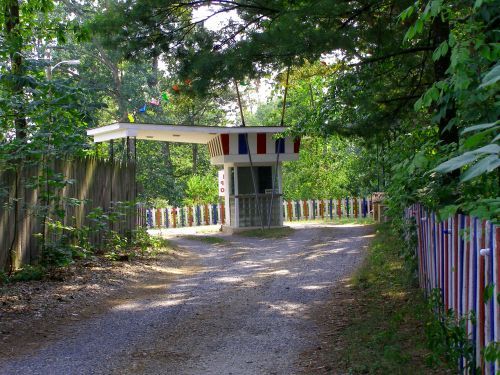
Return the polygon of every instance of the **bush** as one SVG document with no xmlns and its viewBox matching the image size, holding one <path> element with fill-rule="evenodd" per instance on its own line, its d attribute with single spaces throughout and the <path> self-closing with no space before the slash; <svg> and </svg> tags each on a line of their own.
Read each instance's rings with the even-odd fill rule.
<svg viewBox="0 0 500 375">
<path fill-rule="evenodd" d="M 13 273 L 8 279 L 8 281 L 13 282 L 41 280 L 44 276 L 46 274 L 46 270 L 43 266 L 39 265 L 34 266 L 27 265 L 21 269 Z"/>
</svg>

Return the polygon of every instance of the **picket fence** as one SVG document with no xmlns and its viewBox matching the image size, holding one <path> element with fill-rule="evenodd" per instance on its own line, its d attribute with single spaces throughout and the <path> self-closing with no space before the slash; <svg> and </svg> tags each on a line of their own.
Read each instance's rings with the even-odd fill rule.
<svg viewBox="0 0 500 375">
<path fill-rule="evenodd" d="M 457 320 L 473 312 L 476 317 L 475 324 L 469 320 L 465 324 L 470 339 L 475 349 L 476 363 L 481 366 L 482 374 L 493 375 L 500 372 L 500 363 L 485 363 L 481 354 L 482 349 L 491 343 L 500 341 L 500 314 L 498 296 L 500 292 L 500 228 L 490 222 L 473 217 L 458 214 L 443 221 L 439 221 L 434 213 L 426 211 L 421 205 L 414 205 L 406 210 L 406 217 L 415 219 L 417 230 L 417 252 L 419 268 L 419 281 L 421 286 L 428 294 L 436 288 L 440 289 L 444 308 L 453 310 Z M 485 292 L 486 288 L 494 288 L 493 296 L 485 302 Z M 462 358 L 459 365 L 462 372 L 466 365 Z"/>
<path fill-rule="evenodd" d="M 368 217 L 377 218 L 380 216 L 379 206 L 370 197 L 356 198 L 320 199 L 293 201 L 289 200 L 283 201 L 283 215 L 284 221 L 293 221 L 327 219 L 354 218 L 364 218 Z M 149 208 L 145 209 L 145 220 L 148 228 L 174 228 L 190 226 L 216 225 L 225 223 L 225 215 L 224 204 L 216 204 L 212 204 L 178 207 L 156 208 Z"/>
</svg>

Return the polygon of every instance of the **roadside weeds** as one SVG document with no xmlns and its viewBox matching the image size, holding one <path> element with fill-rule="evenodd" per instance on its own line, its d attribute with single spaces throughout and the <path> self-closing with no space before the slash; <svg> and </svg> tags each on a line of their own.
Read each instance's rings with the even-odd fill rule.
<svg viewBox="0 0 500 375">
<path fill-rule="evenodd" d="M 425 326 L 432 318 L 423 295 L 415 281 L 404 266 L 404 260 L 398 253 L 399 240 L 391 234 L 386 226 L 380 225 L 363 264 L 353 276 L 340 282 L 333 291 L 330 302 L 315 311 L 313 318 L 320 327 L 320 344 L 315 349 L 304 353 L 301 364 L 306 374 L 445 374 L 450 372 L 446 369 L 427 366 L 429 352 L 426 347 Z"/>
</svg>

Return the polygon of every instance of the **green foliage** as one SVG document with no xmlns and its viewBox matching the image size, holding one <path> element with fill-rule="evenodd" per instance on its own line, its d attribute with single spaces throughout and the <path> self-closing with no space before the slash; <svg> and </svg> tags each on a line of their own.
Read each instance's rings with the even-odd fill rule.
<svg viewBox="0 0 500 375">
<path fill-rule="evenodd" d="M 155 256 L 160 250 L 164 249 L 171 249 L 173 246 L 166 239 L 159 237 L 150 235 L 145 228 L 139 228 L 133 231 L 132 236 L 132 240 L 130 246 L 131 249 L 138 249 L 141 256 Z"/>
<path fill-rule="evenodd" d="M 498 342 L 491 342 L 485 347 L 483 351 L 483 355 L 486 361 L 489 362 L 496 362 L 500 360 L 500 343 Z"/>
<path fill-rule="evenodd" d="M 186 236 L 183 236 L 183 238 L 190 240 L 196 241 L 200 241 L 205 243 L 213 245 L 218 244 L 223 244 L 227 242 L 227 240 L 221 237 L 209 236 L 204 236 L 206 235 L 201 236 L 197 235 L 190 235 Z"/>
<path fill-rule="evenodd" d="M 4 282 L 14 282 L 33 281 L 40 280 L 46 275 L 46 270 L 43 266 L 39 265 L 26 265 L 21 269 L 16 271 L 9 277 L 4 279 Z"/>
<path fill-rule="evenodd" d="M 425 345 L 425 337 L 422 326 L 431 319 L 431 313 L 428 309 L 425 299 L 415 280 L 415 274 L 407 272 L 404 258 L 400 255 L 403 244 L 399 236 L 392 231 L 388 224 L 378 225 L 376 235 L 369 248 L 364 262 L 352 278 L 347 281 L 339 294 L 335 298 L 335 305 L 342 304 L 346 313 L 339 312 L 342 328 L 336 331 L 334 358 L 330 359 L 345 373 L 360 374 L 397 374 L 401 373 L 422 374 L 442 374 L 444 369 L 436 365 L 425 364 L 424 358 L 428 355 Z"/>
<path fill-rule="evenodd" d="M 217 180 L 215 176 L 211 175 L 199 176 L 201 175 L 194 175 L 189 178 L 187 182 L 186 192 L 185 190 L 186 197 L 184 200 L 184 204 L 188 205 L 192 205 L 209 204 L 217 201 L 218 197 L 218 189 Z"/>
<path fill-rule="evenodd" d="M 24 281 L 41 280 L 47 271 L 41 266 L 37 266 L 25 265 L 22 269 L 17 271 L 10 277 L 10 281 L 13 282 Z"/>
<path fill-rule="evenodd" d="M 468 370 L 472 373 L 478 371 L 475 359 L 475 349 L 470 340 L 466 328 L 466 321 L 475 319 L 473 315 L 461 318 L 458 323 L 454 311 L 450 309 L 445 310 L 442 300 L 441 291 L 436 288 L 431 294 L 429 301 L 429 309 L 436 313 L 436 317 L 427 323 L 426 330 L 428 344 L 432 354 L 428 359 L 433 363 L 444 363 L 451 369 L 455 369 L 461 358 L 463 358 L 467 366 Z"/>
<path fill-rule="evenodd" d="M 244 230 L 238 233 L 238 235 L 246 237 L 267 238 L 284 238 L 293 235 L 294 229 L 287 227 L 282 228 L 258 229 Z"/>
<path fill-rule="evenodd" d="M 283 186 L 285 199 L 291 199 L 295 200 L 306 199 L 333 198 L 349 196 L 361 196 L 370 192 L 376 185 L 372 171 L 368 170 L 361 162 L 360 154 L 365 155 L 363 147 L 355 142 L 333 136 L 326 139 L 316 138 L 304 138 L 301 142 L 301 148 L 298 161 L 283 164 Z"/>
</svg>

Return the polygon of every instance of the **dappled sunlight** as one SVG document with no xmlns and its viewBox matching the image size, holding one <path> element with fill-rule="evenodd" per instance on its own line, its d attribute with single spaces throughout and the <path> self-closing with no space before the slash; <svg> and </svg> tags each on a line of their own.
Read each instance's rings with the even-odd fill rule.
<svg viewBox="0 0 500 375">
<path fill-rule="evenodd" d="M 152 284 L 150 285 L 146 285 L 141 288 L 149 290 L 154 290 L 163 289 L 167 287 L 167 284 Z"/>
<path fill-rule="evenodd" d="M 276 303 L 269 303 L 263 302 L 260 304 L 266 305 L 272 312 L 276 312 L 282 315 L 287 316 L 300 316 L 304 313 L 307 308 L 307 305 L 292 302 L 288 301 L 279 301 Z"/>
<path fill-rule="evenodd" d="M 327 288 L 331 286 L 331 284 L 325 284 L 323 285 L 311 285 L 301 286 L 298 288 L 305 290 L 319 290 Z"/>
<path fill-rule="evenodd" d="M 306 260 L 315 260 L 319 258 L 327 256 L 333 254 L 340 253 L 346 250 L 345 248 L 337 248 L 335 249 L 327 250 L 319 252 L 315 252 L 305 257 Z"/>
<path fill-rule="evenodd" d="M 408 292 L 406 291 L 388 291 L 383 293 L 382 292 L 382 296 L 392 299 L 403 300 L 407 298 L 408 294 Z"/>
<path fill-rule="evenodd" d="M 177 281 L 169 288 L 164 284 L 151 285 L 144 289 L 158 293 L 156 298 L 120 303 L 113 310 L 117 312 L 130 312 L 159 309 L 165 310 L 162 314 L 182 306 L 190 311 L 200 311 L 200 317 L 211 317 L 210 312 L 202 309 L 220 311 L 239 306 L 245 310 L 258 306 L 260 311 L 266 315 L 273 314 L 289 317 L 306 319 L 308 310 L 322 301 L 336 281 L 335 270 L 342 269 L 348 258 L 357 257 L 363 250 L 364 244 L 360 238 L 371 237 L 362 226 L 350 226 L 359 227 L 360 233 L 355 230 L 345 231 L 347 226 L 340 226 L 339 231 L 330 225 L 297 230 L 289 237 L 272 239 L 235 236 L 224 236 L 224 246 L 196 241 L 183 236 L 172 239 L 183 251 L 195 254 L 196 262 L 200 265 L 180 268 L 170 267 L 156 268 L 152 265 L 151 270 L 176 275 Z M 274 294 L 269 294 L 269 290 L 275 290 Z M 163 295 L 162 288 L 167 291 Z"/>
<path fill-rule="evenodd" d="M 290 274 L 290 271 L 285 269 L 281 269 L 283 270 L 272 270 L 264 272 L 260 272 L 255 275 L 258 276 L 270 276 L 275 275 L 279 276 L 288 275 Z"/>
<path fill-rule="evenodd" d="M 113 310 L 121 311 L 126 310 L 141 310 L 141 304 L 137 302 L 128 302 L 130 303 L 126 303 L 118 305 L 114 307 L 113 306 Z"/>
<path fill-rule="evenodd" d="M 182 303 L 185 303 L 193 299 L 176 299 L 178 300 L 174 300 L 156 301 L 151 303 L 147 306 L 148 308 L 153 307 L 170 307 L 178 305 Z"/>
<path fill-rule="evenodd" d="M 243 278 L 238 276 L 238 277 L 233 276 L 231 277 L 228 276 L 224 277 L 218 277 L 213 279 L 217 282 L 226 283 L 236 283 L 240 282 L 244 280 Z"/>
</svg>

